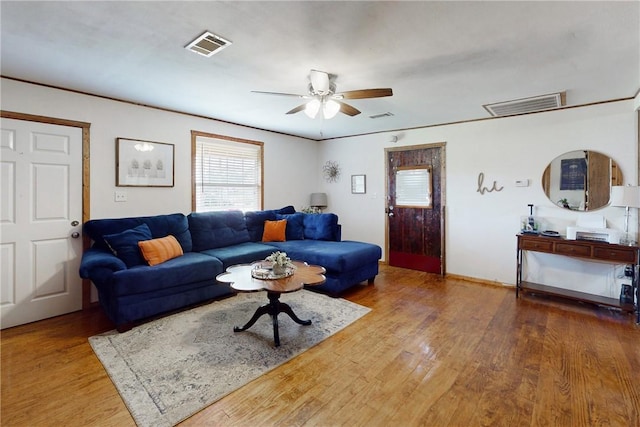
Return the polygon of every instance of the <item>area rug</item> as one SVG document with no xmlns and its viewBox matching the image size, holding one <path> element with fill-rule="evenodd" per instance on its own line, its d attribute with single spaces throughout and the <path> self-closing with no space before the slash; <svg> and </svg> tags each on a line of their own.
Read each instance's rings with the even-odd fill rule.
<svg viewBox="0 0 640 427">
<path fill-rule="evenodd" d="M 281 347 L 274 347 L 272 322 L 269 315 L 262 316 L 248 331 L 233 333 L 233 326 L 243 326 L 259 306 L 268 302 L 266 292 L 244 293 L 141 325 L 125 333 L 109 332 L 89 338 L 90 344 L 112 380 L 138 426 L 173 426 L 219 399 L 289 360 L 344 328 L 371 310 L 349 301 L 304 290 L 281 295 L 281 301 L 290 305 L 299 318 L 313 320 L 310 326 L 298 325 L 284 313 L 278 315 Z"/>
</svg>

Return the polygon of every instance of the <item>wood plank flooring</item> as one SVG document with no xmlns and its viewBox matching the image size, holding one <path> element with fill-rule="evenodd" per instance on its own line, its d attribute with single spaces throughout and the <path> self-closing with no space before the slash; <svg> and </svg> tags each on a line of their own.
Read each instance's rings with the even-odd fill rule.
<svg viewBox="0 0 640 427">
<path fill-rule="evenodd" d="M 356 287 L 343 297 L 372 308 L 372 313 L 284 365 L 248 384 L 183 422 L 183 426 L 538 426 L 640 426 L 640 330 L 631 316 L 606 309 L 528 296 L 516 300 L 513 289 L 482 285 L 383 265 L 374 285 Z M 3 426 L 135 426 L 133 420 L 86 338 L 114 328 L 98 308 L 1 331 L 1 422 Z"/>
</svg>

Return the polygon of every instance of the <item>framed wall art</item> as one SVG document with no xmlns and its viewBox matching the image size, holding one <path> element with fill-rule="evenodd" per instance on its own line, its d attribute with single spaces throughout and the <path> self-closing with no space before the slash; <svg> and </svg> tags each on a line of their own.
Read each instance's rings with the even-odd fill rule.
<svg viewBox="0 0 640 427">
<path fill-rule="evenodd" d="M 131 186 L 154 187 L 174 187 L 174 144 L 123 138 L 116 138 L 116 186 L 123 187 Z"/>
<path fill-rule="evenodd" d="M 366 192 L 366 175 L 352 175 L 351 178 L 351 193 L 356 194 L 365 194 Z"/>
</svg>

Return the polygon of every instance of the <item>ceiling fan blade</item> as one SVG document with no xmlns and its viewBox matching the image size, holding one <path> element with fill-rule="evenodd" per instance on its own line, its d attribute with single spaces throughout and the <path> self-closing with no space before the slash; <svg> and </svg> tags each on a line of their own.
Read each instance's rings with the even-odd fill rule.
<svg viewBox="0 0 640 427">
<path fill-rule="evenodd" d="M 300 105 L 287 112 L 286 114 L 294 114 L 304 110 L 306 106 L 306 104 L 301 104 L 303 105 Z"/>
<path fill-rule="evenodd" d="M 375 89 L 367 89 L 348 91 L 339 93 L 335 95 L 338 99 L 358 99 L 373 98 L 384 97 L 393 95 L 392 88 L 377 88 Z"/>
<path fill-rule="evenodd" d="M 334 101 L 337 102 L 340 106 L 340 112 L 350 116 L 354 116 L 359 114 L 361 113 L 359 110 L 352 106 L 348 104 L 338 101 Z"/>
<path fill-rule="evenodd" d="M 306 98 L 309 96 L 305 95 L 294 94 L 275 92 L 255 91 L 250 91 L 253 93 L 281 96 L 295 97 L 302 98 Z"/>
<path fill-rule="evenodd" d="M 328 93 L 330 88 L 330 81 L 328 73 L 320 71 L 315 70 L 311 70 L 309 76 L 310 82 L 315 93 L 322 95 Z"/>
</svg>

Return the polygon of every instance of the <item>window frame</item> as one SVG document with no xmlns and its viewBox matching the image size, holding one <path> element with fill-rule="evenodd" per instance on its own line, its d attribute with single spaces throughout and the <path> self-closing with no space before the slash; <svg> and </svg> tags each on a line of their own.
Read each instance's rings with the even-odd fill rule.
<svg viewBox="0 0 640 427">
<path fill-rule="evenodd" d="M 192 197 L 191 208 L 192 212 L 197 212 L 196 199 L 196 174 L 197 142 L 198 138 L 208 138 L 221 140 L 226 142 L 230 142 L 242 144 L 250 144 L 259 146 L 260 175 L 259 178 L 259 197 L 258 210 L 262 210 L 264 206 L 264 143 L 261 141 L 257 141 L 239 138 L 193 130 L 191 132 L 191 179 L 192 183 L 191 187 L 191 199 Z"/>
</svg>

